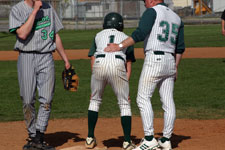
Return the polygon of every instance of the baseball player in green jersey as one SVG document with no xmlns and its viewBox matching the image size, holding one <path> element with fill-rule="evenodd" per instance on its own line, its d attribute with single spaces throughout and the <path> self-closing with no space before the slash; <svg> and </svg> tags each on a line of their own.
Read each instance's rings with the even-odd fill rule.
<svg viewBox="0 0 225 150">
<path fill-rule="evenodd" d="M 225 10 L 224 10 L 221 16 L 221 20 L 223 20 L 221 22 L 222 30 L 221 30 L 223 35 L 225 36 Z"/>
<path fill-rule="evenodd" d="M 102 101 L 102 96 L 106 85 L 109 84 L 112 88 L 114 92 L 117 97 L 118 103 L 120 109 L 121 117 L 121 122 L 124 134 L 124 140 L 123 144 L 122 149 L 126 150 L 130 150 L 136 147 L 131 141 L 130 137 L 131 129 L 131 108 L 129 98 L 129 80 L 131 72 L 131 63 L 135 61 L 134 52 L 134 46 L 122 49 L 121 51 L 112 53 L 104 52 L 104 48 L 107 47 L 107 43 L 120 43 L 129 36 L 123 33 L 123 19 L 121 15 L 117 13 L 108 13 L 104 19 L 103 30 L 96 35 L 88 56 L 91 57 L 91 66 L 92 70 L 91 83 L 91 97 L 89 106 L 88 111 L 88 136 L 85 143 L 86 148 L 93 148 L 97 145 L 95 137 L 94 131 L 97 121 L 99 108 Z"/>
<path fill-rule="evenodd" d="M 144 41 L 144 46 L 145 58 L 139 82 L 137 98 L 137 103 L 141 114 L 145 137 L 143 139 L 141 143 L 135 150 L 146 150 L 155 149 L 159 146 L 164 150 L 171 150 L 172 148 L 170 139 L 173 131 L 175 118 L 175 106 L 173 97 L 174 83 L 177 78 L 178 67 L 183 53 L 185 49 L 184 38 L 184 26 L 179 16 L 176 14 L 163 3 L 163 0 L 145 0 L 146 11 L 142 15 L 138 28 L 132 33 L 132 36 L 123 41 L 119 44 L 110 44 L 105 50 L 106 52 L 119 51 L 124 48 L 132 45 L 140 41 Z M 151 102 L 151 98 L 156 87 L 157 89 L 158 87 L 164 113 L 164 123 L 163 136 L 157 142 L 154 136 L 154 131 L 153 122 L 154 116 L 152 107 Z"/>
<path fill-rule="evenodd" d="M 49 118 L 50 116 L 52 100 L 54 92 L 55 80 L 55 75 L 54 62 L 52 52 L 56 49 L 57 51 L 64 61 L 66 69 L 70 68 L 70 64 L 64 50 L 58 31 L 63 28 L 63 27 L 55 11 L 50 4 L 43 2 L 40 0 L 24 0 L 12 7 L 9 18 L 9 31 L 16 34 L 16 43 L 14 49 L 19 52 L 19 55 L 17 63 L 18 76 L 20 92 L 20 95 L 23 102 L 23 109 L 24 117 L 28 132 L 29 136 L 27 144 L 24 145 L 23 150 L 55 150 L 55 148 L 47 145 L 44 141 L 44 133 L 47 127 Z M 40 103 L 39 110 L 36 118 L 35 106 L 36 90 L 38 91 L 38 99 Z"/>
</svg>

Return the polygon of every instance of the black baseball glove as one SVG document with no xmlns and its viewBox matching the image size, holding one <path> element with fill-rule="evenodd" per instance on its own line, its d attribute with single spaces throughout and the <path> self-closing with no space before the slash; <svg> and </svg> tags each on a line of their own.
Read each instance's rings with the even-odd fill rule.
<svg viewBox="0 0 225 150">
<path fill-rule="evenodd" d="M 77 89 L 79 84 L 79 78 L 75 71 L 74 67 L 72 66 L 68 69 L 64 69 L 62 73 L 62 79 L 64 87 L 65 90 L 66 88 L 66 90 L 74 92 L 78 90 Z"/>
</svg>

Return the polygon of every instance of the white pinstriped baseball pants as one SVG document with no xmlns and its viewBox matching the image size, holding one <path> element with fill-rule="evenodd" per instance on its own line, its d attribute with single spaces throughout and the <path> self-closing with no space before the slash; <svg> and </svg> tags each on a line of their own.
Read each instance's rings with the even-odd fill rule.
<svg viewBox="0 0 225 150">
<path fill-rule="evenodd" d="M 36 134 L 36 129 L 42 132 L 46 131 L 47 126 L 50 115 L 51 108 L 51 104 L 53 96 L 55 83 L 55 75 L 54 62 L 53 58 L 52 53 L 43 54 L 29 53 L 20 53 L 18 59 L 17 66 L 18 72 L 18 76 L 20 91 L 20 95 L 23 102 L 23 107 L 24 117 L 28 132 L 31 137 L 34 137 Z M 34 108 L 36 93 L 36 88 L 38 91 L 38 99 L 40 103 L 38 114 L 36 120 L 35 106 Z"/>
<path fill-rule="evenodd" d="M 88 111 L 89 110 L 98 112 L 102 101 L 102 96 L 106 85 L 109 84 L 112 88 L 114 92 L 117 97 L 118 103 L 120 110 L 121 116 L 131 116 L 131 111 L 130 102 L 128 101 L 129 91 L 129 84 L 127 79 L 125 66 L 124 62 L 125 61 L 115 57 L 115 54 L 111 53 L 107 53 L 109 54 L 105 54 L 105 57 L 96 58 L 93 67 L 92 71 L 91 84 L 91 98 Z"/>
<path fill-rule="evenodd" d="M 151 98 L 156 88 L 159 88 L 160 99 L 162 103 L 162 107 L 164 111 L 164 123 L 163 136 L 169 138 L 171 137 L 173 131 L 175 118 L 176 117 L 175 110 L 175 106 L 173 98 L 174 82 L 176 72 L 175 61 L 174 55 L 173 57 L 171 53 L 166 53 L 163 55 L 157 55 L 152 52 L 154 51 L 148 51 L 146 54 L 145 60 L 143 66 L 142 72 L 140 77 L 139 82 L 137 98 L 137 102 L 140 112 L 142 119 L 144 132 L 145 136 L 155 135 L 154 134 L 154 129 L 153 125 L 154 115 L 151 103 Z"/>
</svg>

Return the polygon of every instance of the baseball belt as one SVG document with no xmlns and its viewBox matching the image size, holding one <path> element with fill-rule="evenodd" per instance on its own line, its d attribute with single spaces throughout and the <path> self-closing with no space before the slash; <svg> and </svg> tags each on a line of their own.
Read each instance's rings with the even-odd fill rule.
<svg viewBox="0 0 225 150">
<path fill-rule="evenodd" d="M 123 60 L 125 62 L 124 58 L 123 57 L 119 55 L 115 55 L 115 58 Z M 102 57 L 103 59 L 105 56 L 105 54 L 99 54 L 95 56 L 97 57 L 96 58 Z"/>
<path fill-rule="evenodd" d="M 165 55 L 166 52 L 162 51 L 154 51 L 152 52 L 156 55 Z M 174 56 L 173 52 L 172 54 L 171 52 L 170 54 Z"/>
</svg>

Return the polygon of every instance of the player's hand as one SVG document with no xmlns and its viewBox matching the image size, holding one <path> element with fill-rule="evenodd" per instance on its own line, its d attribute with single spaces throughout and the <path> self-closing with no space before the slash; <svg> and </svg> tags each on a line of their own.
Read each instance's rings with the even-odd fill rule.
<svg viewBox="0 0 225 150">
<path fill-rule="evenodd" d="M 119 45 L 114 43 L 112 43 L 108 44 L 108 46 L 103 50 L 106 52 L 113 52 L 120 51 L 120 49 Z"/>
<path fill-rule="evenodd" d="M 68 69 L 69 69 L 71 65 L 70 64 L 69 62 L 65 62 L 65 68 Z"/>
<path fill-rule="evenodd" d="M 36 0 L 34 1 L 34 5 L 33 9 L 36 11 L 38 11 L 42 6 L 42 1 L 40 0 Z"/>
<path fill-rule="evenodd" d="M 225 35 L 225 30 L 222 30 L 222 33 L 224 37 Z"/>
<path fill-rule="evenodd" d="M 131 101 L 130 96 L 128 96 L 128 101 L 130 104 Z"/>
</svg>

